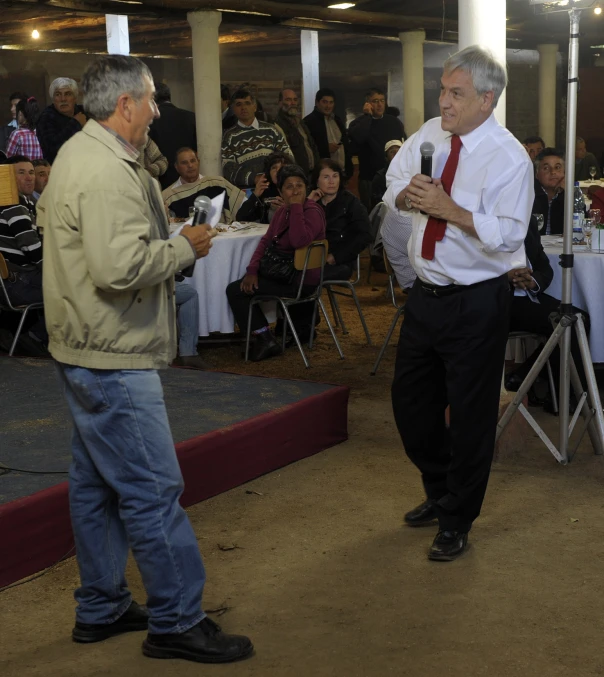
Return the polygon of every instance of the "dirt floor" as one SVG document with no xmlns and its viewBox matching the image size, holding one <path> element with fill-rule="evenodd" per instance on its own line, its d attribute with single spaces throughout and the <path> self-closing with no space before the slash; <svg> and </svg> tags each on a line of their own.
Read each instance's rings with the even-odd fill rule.
<svg viewBox="0 0 604 677">
<path fill-rule="evenodd" d="M 379 677 L 389 675 L 416 677 L 511 677 L 604 676 L 601 641 L 604 592 L 603 459 L 595 456 L 585 440 L 571 465 L 562 468 L 532 433 L 510 454 L 502 455 L 495 464 L 483 512 L 471 534 L 471 549 L 461 560 L 447 564 L 427 562 L 426 553 L 434 534 L 434 528 L 414 530 L 402 526 L 402 514 L 423 498 L 417 473 L 405 457 L 393 423 L 388 394 L 395 348 L 391 347 L 376 377 L 368 376 L 378 348 L 366 346 L 353 312 L 345 311 L 351 334 L 341 339 L 346 358 L 341 362 L 322 325 L 317 348 L 312 354 L 312 369 L 306 372 L 296 351 L 259 365 L 242 365 L 236 345 L 206 351 L 219 369 L 351 384 L 350 441 L 189 509 L 209 575 L 204 599 L 206 609 L 229 608 L 222 616 L 212 615 L 226 630 L 250 634 L 256 646 L 256 656 L 239 664 L 211 667 L 176 661 L 154 661 L 140 655 L 141 634 L 124 636 L 91 646 L 75 645 L 70 640 L 74 606 L 72 592 L 78 580 L 74 559 L 64 563 L 43 577 L 0 594 L 0 676 L 7 677 L 50 675 L 54 677 L 194 675 L 221 675 L 225 677 Z M 394 311 L 384 296 L 384 276 L 375 275 L 373 285 L 359 289 L 373 337 L 379 345 Z M 133 564 L 128 578 L 136 598 L 142 602 L 145 595 Z M 539 412 L 538 417 L 552 433 L 558 428 L 556 419 Z"/>
</svg>

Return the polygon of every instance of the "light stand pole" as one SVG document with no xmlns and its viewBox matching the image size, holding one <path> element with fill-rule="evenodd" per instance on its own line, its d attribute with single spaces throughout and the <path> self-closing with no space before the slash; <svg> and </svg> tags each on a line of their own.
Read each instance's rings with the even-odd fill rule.
<svg viewBox="0 0 604 677">
<path fill-rule="evenodd" d="M 559 462 L 566 464 L 571 460 L 584 433 L 588 431 L 596 454 L 604 454 L 604 417 L 582 315 L 573 313 L 572 300 L 572 277 L 574 258 L 572 249 L 573 229 L 574 163 L 576 139 L 579 53 L 579 28 L 582 9 L 580 5 L 586 5 L 585 0 L 569 0 L 570 33 L 565 186 L 565 211 L 563 253 L 559 258 L 562 269 L 562 297 L 558 315 L 553 317 L 554 331 L 532 368 L 499 422 L 497 433 L 498 438 L 516 411 L 520 411 Z M 559 445 L 557 449 L 522 403 L 523 397 L 527 394 L 557 344 L 560 349 L 559 436 Z M 587 393 L 585 393 L 570 351 L 571 343 L 571 332 L 575 329 L 587 382 Z M 569 452 L 570 437 L 580 413 L 584 416 L 585 424 L 575 448 Z M 571 379 L 578 401 L 575 414 L 570 421 L 570 391 Z M 547 4 L 551 9 L 557 6 L 559 1 L 530 0 L 531 4 Z"/>
</svg>

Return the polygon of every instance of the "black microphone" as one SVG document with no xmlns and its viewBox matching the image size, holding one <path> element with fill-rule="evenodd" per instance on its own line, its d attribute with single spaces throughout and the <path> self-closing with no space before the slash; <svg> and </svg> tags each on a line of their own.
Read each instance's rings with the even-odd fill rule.
<svg viewBox="0 0 604 677">
<path fill-rule="evenodd" d="M 207 219 L 212 207 L 212 203 L 210 198 L 206 196 L 198 196 L 194 202 L 194 214 L 191 226 L 195 226 L 206 223 Z M 181 274 L 186 277 L 192 277 L 194 271 L 195 263 L 194 263 L 181 271 Z"/>
<path fill-rule="evenodd" d="M 430 142 L 425 142 L 420 145 L 421 161 L 421 174 L 432 178 L 432 158 L 435 151 L 435 146 Z"/>
</svg>

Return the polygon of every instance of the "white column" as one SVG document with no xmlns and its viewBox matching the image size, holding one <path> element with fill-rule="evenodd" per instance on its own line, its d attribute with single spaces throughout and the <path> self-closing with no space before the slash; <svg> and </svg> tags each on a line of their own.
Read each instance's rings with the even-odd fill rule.
<svg viewBox="0 0 604 677">
<path fill-rule="evenodd" d="M 222 176 L 221 140 L 222 132 L 220 89 L 219 34 L 218 30 L 221 22 L 221 13 L 217 11 L 207 11 L 202 10 L 188 13 L 187 18 L 192 30 L 192 46 L 194 93 L 198 149 L 201 174 Z"/>
<path fill-rule="evenodd" d="M 118 15 L 106 14 L 107 53 L 114 54 L 129 55 L 130 51 L 128 23 L 128 17 L 125 15 Z"/>
<path fill-rule="evenodd" d="M 539 134 L 543 139 L 547 147 L 551 147 L 555 146 L 556 136 L 556 95 L 557 73 L 557 64 L 558 44 L 540 44 L 538 50 L 540 55 L 539 68 Z"/>
<path fill-rule="evenodd" d="M 458 0 L 459 49 L 461 50 L 472 45 L 479 45 L 490 49 L 504 66 L 506 62 L 506 0 Z M 504 91 L 499 100 L 495 113 L 500 124 L 506 125 L 506 92 Z"/>
<path fill-rule="evenodd" d="M 399 38 L 402 44 L 403 112 L 403 120 L 407 136 L 414 133 L 424 124 L 424 56 L 423 47 L 426 35 L 424 30 L 399 33 Z"/>
<path fill-rule="evenodd" d="M 303 90 L 303 117 L 309 114 L 313 111 L 315 104 L 315 97 L 316 93 L 320 87 L 319 80 L 319 55 L 318 32 L 313 30 L 301 30 L 301 51 Z"/>
</svg>

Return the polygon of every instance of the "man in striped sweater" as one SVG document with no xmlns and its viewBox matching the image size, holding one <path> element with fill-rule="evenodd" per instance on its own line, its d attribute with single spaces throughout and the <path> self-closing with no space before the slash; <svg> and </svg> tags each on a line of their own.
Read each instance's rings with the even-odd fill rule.
<svg viewBox="0 0 604 677">
<path fill-rule="evenodd" d="M 292 162 L 295 162 L 293 154 L 282 133 L 269 123 L 259 121 L 256 117 L 256 100 L 248 90 L 240 89 L 233 94 L 231 101 L 231 108 L 238 120 L 237 124 L 224 133 L 222 145 L 222 162 L 224 179 L 241 188 L 255 187 L 256 175 L 263 173 L 264 158 L 274 152 L 281 152 L 290 157 Z"/>
<path fill-rule="evenodd" d="M 9 272 L 9 279 L 5 281 L 7 291 L 12 302 L 16 305 L 23 305 L 42 301 L 42 245 L 39 237 L 33 226 L 31 216 L 27 208 L 21 205 L 6 206 L 0 210 L 0 252 L 5 258 Z"/>
</svg>

